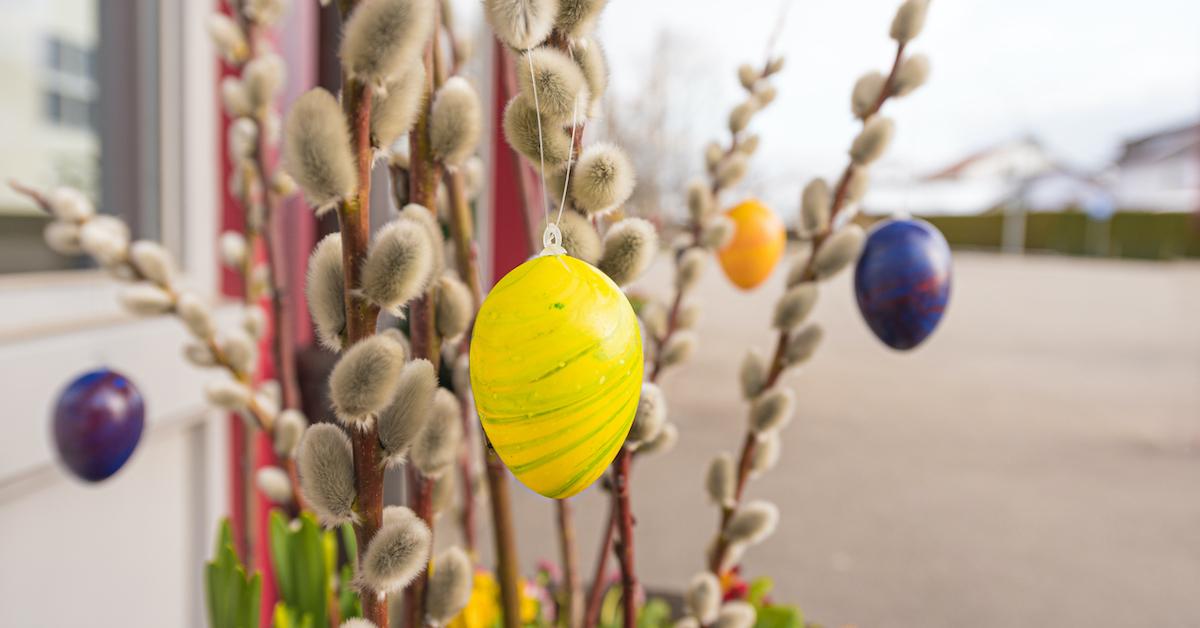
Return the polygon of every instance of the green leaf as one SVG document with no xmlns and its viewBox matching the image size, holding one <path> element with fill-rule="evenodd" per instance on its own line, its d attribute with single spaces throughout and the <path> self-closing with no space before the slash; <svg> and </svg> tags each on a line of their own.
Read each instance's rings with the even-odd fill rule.
<svg viewBox="0 0 1200 628">
<path fill-rule="evenodd" d="M 269 517 L 269 541 L 271 558 L 280 597 L 286 602 L 291 603 L 296 599 L 296 583 L 293 575 L 292 554 L 288 524 L 280 511 L 272 510 Z"/>
<path fill-rule="evenodd" d="M 653 598 L 640 608 L 637 619 L 637 624 L 638 628 L 663 628 L 672 624 L 670 619 L 671 613 L 670 606 L 663 599 Z"/>
<path fill-rule="evenodd" d="M 358 568 L 357 561 L 357 538 L 353 527 L 351 523 L 345 523 L 340 528 L 342 540 L 352 571 L 357 572 Z"/>
<path fill-rule="evenodd" d="M 353 580 L 353 573 L 348 565 L 343 565 L 339 585 L 338 597 L 340 616 L 344 619 L 362 616 L 361 602 L 359 596 L 351 584 Z"/>
<path fill-rule="evenodd" d="M 764 598 L 772 591 L 774 586 L 773 581 L 770 577 L 763 576 L 755 579 L 750 583 L 747 594 L 747 601 L 756 607 L 761 606 Z"/>
<path fill-rule="evenodd" d="M 803 615 L 798 607 L 789 605 L 772 605 L 759 608 L 755 628 L 804 628 L 805 624 Z"/>
</svg>

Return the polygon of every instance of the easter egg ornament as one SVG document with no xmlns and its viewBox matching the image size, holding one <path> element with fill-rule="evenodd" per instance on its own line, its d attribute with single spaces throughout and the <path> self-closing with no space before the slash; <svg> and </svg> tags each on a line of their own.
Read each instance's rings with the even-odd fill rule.
<svg viewBox="0 0 1200 628">
<path fill-rule="evenodd" d="M 128 460 L 139 442 L 144 427 L 144 404 L 142 395 L 131 381 L 119 373 L 106 369 L 98 369 L 84 374 L 72 381 L 61 394 L 54 409 L 52 431 L 55 446 L 62 462 L 74 475 L 88 482 L 101 482 L 116 473 Z"/>
<path fill-rule="evenodd" d="M 731 219 L 735 227 L 733 237 L 727 245 L 718 251 L 718 258 L 723 271 L 732 283 L 744 290 L 750 290 L 762 284 L 770 275 L 782 257 L 786 244 L 785 226 L 776 214 L 756 199 L 748 199 L 727 211 L 726 216 Z"/>
<path fill-rule="evenodd" d="M 855 269 L 854 285 L 857 302 L 862 316 L 875 335 L 885 344 L 896 350 L 909 350 L 921 344 L 937 327 L 948 304 L 951 284 L 951 256 L 949 246 L 941 233 L 927 222 L 915 219 L 897 219 L 880 222 L 869 233 Z"/>
<path fill-rule="evenodd" d="M 636 316 L 626 296 L 611 279 L 588 263 L 564 254 L 556 225 L 548 226 L 543 252 L 506 274 L 490 292 L 479 310 L 470 347 L 470 378 L 478 414 L 486 435 L 500 458 L 520 481 L 543 496 L 562 499 L 576 494 L 594 482 L 610 464 L 625 440 L 638 406 L 643 374 L 642 342 Z"/>
</svg>

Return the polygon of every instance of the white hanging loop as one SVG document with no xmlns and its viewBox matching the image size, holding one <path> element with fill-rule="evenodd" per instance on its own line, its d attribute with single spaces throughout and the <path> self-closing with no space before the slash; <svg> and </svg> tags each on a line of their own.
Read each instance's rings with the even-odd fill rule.
<svg viewBox="0 0 1200 628">
<path fill-rule="evenodd" d="M 562 234 L 557 224 L 553 223 L 548 223 L 543 234 L 543 249 L 540 254 L 541 256 L 552 255 L 563 255 L 567 253 L 561 244 L 562 240 Z"/>
</svg>

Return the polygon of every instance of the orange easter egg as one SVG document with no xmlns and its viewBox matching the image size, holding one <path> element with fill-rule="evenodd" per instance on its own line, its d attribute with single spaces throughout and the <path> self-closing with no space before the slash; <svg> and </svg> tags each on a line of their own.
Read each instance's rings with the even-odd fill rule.
<svg viewBox="0 0 1200 628">
<path fill-rule="evenodd" d="M 748 199 L 728 210 L 725 215 L 734 222 L 734 235 L 728 244 L 717 252 L 723 270 L 732 283 L 744 290 L 750 290 L 761 284 L 769 277 L 782 256 L 786 245 L 785 226 L 776 214 L 756 199 Z"/>
</svg>

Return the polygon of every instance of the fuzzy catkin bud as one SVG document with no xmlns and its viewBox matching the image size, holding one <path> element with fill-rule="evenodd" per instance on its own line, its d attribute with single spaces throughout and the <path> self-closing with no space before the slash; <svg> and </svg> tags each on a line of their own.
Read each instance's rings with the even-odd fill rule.
<svg viewBox="0 0 1200 628">
<path fill-rule="evenodd" d="M 247 252 L 247 244 L 243 235 L 235 231 L 226 231 L 221 234 L 219 241 L 219 246 L 222 263 L 231 268 L 240 269 L 244 263 Z"/>
<path fill-rule="evenodd" d="M 668 313 L 666 307 L 656 301 L 649 301 L 644 304 L 639 312 L 639 315 L 648 334 L 653 338 L 658 339 L 665 336 L 668 326 Z"/>
<path fill-rule="evenodd" d="M 300 411 L 293 409 L 286 409 L 279 414 L 273 426 L 273 444 L 276 454 L 282 459 L 292 458 L 295 454 L 298 445 L 308 424 L 308 420 Z"/>
<path fill-rule="evenodd" d="M 344 69 L 351 77 L 381 86 L 387 78 L 395 74 L 420 55 L 434 27 L 434 0 L 367 0 L 359 3 L 346 20 L 339 54 Z"/>
<path fill-rule="evenodd" d="M 886 150 L 894 132 L 894 124 L 891 119 L 880 116 L 874 116 L 865 122 L 863 129 L 853 142 L 848 153 L 856 166 L 867 166 L 879 159 Z"/>
<path fill-rule="evenodd" d="M 240 27 L 231 17 L 218 13 L 209 16 L 207 25 L 209 34 L 219 54 L 231 63 L 239 63 L 249 55 L 249 47 Z"/>
<path fill-rule="evenodd" d="M 929 0 L 906 0 L 897 10 L 890 28 L 890 36 L 899 43 L 907 42 L 918 36 L 924 25 Z"/>
<path fill-rule="evenodd" d="M 405 351 L 403 346 L 388 336 L 376 335 L 357 342 L 338 361 L 329 377 L 330 398 L 338 418 L 348 426 L 362 426 L 375 414 L 384 409 L 390 400 L 404 365 Z"/>
<path fill-rule="evenodd" d="M 758 109 L 757 103 L 752 100 L 741 103 L 732 109 L 729 115 L 728 125 L 731 132 L 736 135 L 747 127 L 751 119 Z"/>
<path fill-rule="evenodd" d="M 721 607 L 714 625 L 715 628 L 753 628 L 757 615 L 754 606 L 744 601 L 731 601 Z"/>
<path fill-rule="evenodd" d="M 93 204 L 87 196 L 75 188 L 60 186 L 50 191 L 47 195 L 47 203 L 55 217 L 65 221 L 80 222 L 95 216 L 95 209 Z"/>
<path fill-rule="evenodd" d="M 927 56 L 923 54 L 916 54 L 905 58 L 901 63 L 893 79 L 892 90 L 896 97 L 906 96 L 920 87 L 926 82 L 930 71 L 930 64 Z"/>
<path fill-rule="evenodd" d="M 690 331 L 681 331 L 674 334 L 662 349 L 661 359 L 660 361 L 663 368 L 676 365 L 689 359 L 694 352 L 697 341 L 697 335 Z"/>
<path fill-rule="evenodd" d="M 173 299 L 169 293 L 149 283 L 140 283 L 122 289 L 119 295 L 120 302 L 125 309 L 133 314 L 141 316 L 151 316 L 169 312 L 173 305 Z"/>
<path fill-rule="evenodd" d="M 640 276 L 651 264 L 657 251 L 658 242 L 657 233 L 652 224 L 642 218 L 627 218 L 613 225 L 606 234 L 604 240 L 604 250 L 597 267 L 619 285 L 628 284 Z"/>
<path fill-rule="evenodd" d="M 804 321 L 811 312 L 817 301 L 818 291 L 814 283 L 809 282 L 795 286 L 787 290 L 777 303 L 774 311 L 773 322 L 774 328 L 781 331 L 789 331 Z"/>
<path fill-rule="evenodd" d="M 95 258 L 97 262 L 104 266 L 110 266 L 118 264 L 125 260 L 130 238 L 128 226 L 121 220 L 112 216 L 104 215 L 98 215 L 85 222 L 80 228 L 80 244 L 84 251 Z"/>
<path fill-rule="evenodd" d="M 723 533 L 728 540 L 734 543 L 742 543 L 755 544 L 759 543 L 775 531 L 779 516 L 778 508 L 772 503 L 764 501 L 753 501 L 739 509 L 730 520 Z"/>
<path fill-rule="evenodd" d="M 697 619 L 701 625 L 708 625 L 716 621 L 721 601 L 721 589 L 719 581 L 715 575 L 708 571 L 699 573 L 691 580 L 684 596 L 684 602 L 689 614 Z"/>
<path fill-rule="evenodd" d="M 205 388 L 205 396 L 209 403 L 223 410 L 236 411 L 246 408 L 251 398 L 251 391 L 241 383 L 227 380 L 219 380 L 208 383 Z"/>
<path fill-rule="evenodd" d="M 716 170 L 715 177 L 718 188 L 727 188 L 737 184 L 745 176 L 748 166 L 746 157 L 740 153 L 734 153 L 723 160 Z"/>
<path fill-rule="evenodd" d="M 371 133 L 374 145 L 380 148 L 388 148 L 402 135 L 408 132 L 415 122 L 427 92 L 427 77 L 423 62 L 419 59 L 413 59 L 397 79 L 387 82 L 387 94 L 373 98 L 371 112 Z"/>
<path fill-rule="evenodd" d="M 397 215 L 398 219 L 414 222 L 422 227 L 427 235 L 432 248 L 433 266 L 429 276 L 431 279 L 441 274 L 444 266 L 444 246 L 442 229 L 435 212 L 419 204 L 411 203 L 404 206 Z"/>
<path fill-rule="evenodd" d="M 758 441 L 751 457 L 750 478 L 758 477 L 775 467 L 780 457 L 782 444 L 780 436 L 778 431 L 772 431 L 759 436 Z"/>
<path fill-rule="evenodd" d="M 258 355 L 257 344 L 248 336 L 240 331 L 231 334 L 222 341 L 220 348 L 227 362 L 237 371 L 241 373 L 252 373 L 255 369 Z"/>
<path fill-rule="evenodd" d="M 437 92 L 430 111 L 430 137 L 431 149 L 435 159 L 450 165 L 459 165 L 474 152 L 480 138 L 482 127 L 482 116 L 479 98 L 475 91 L 464 78 L 456 76 L 448 79 Z"/>
<path fill-rule="evenodd" d="M 75 223 L 62 220 L 56 220 L 47 224 L 43 233 L 43 238 L 50 249 L 62 255 L 77 255 L 83 252 L 80 239 L 80 227 Z"/>
<path fill-rule="evenodd" d="M 434 565 L 428 584 L 426 603 L 426 613 L 437 625 L 442 625 L 455 617 L 465 607 L 471 596 L 473 580 L 473 570 L 471 561 L 464 551 L 457 547 L 452 547 L 439 555 L 434 561 Z"/>
<path fill-rule="evenodd" d="M 435 370 L 429 360 L 417 359 L 405 364 L 395 386 L 395 394 L 390 403 L 378 416 L 379 437 L 391 463 L 395 464 L 402 461 L 412 443 L 424 429 L 432 413 L 434 395 L 438 388 Z"/>
<path fill-rule="evenodd" d="M 519 50 L 526 50 L 538 45 L 548 37 L 555 24 L 559 8 L 557 0 L 484 0 L 484 11 L 486 19 L 498 39 L 512 48 Z"/>
<path fill-rule="evenodd" d="M 866 167 L 853 166 L 851 170 L 851 174 L 846 187 L 845 198 L 845 204 L 855 204 L 862 199 L 866 192 L 869 184 L 869 173 Z"/>
<path fill-rule="evenodd" d="M 708 172 L 715 173 L 725 157 L 725 151 L 718 142 L 713 141 L 706 144 L 704 155 L 706 168 Z"/>
<path fill-rule="evenodd" d="M 257 305 L 252 305 L 245 308 L 243 315 L 242 328 L 252 338 L 256 339 L 261 339 L 266 330 L 266 315 L 262 308 Z"/>
<path fill-rule="evenodd" d="M 183 346 L 183 353 L 185 360 L 197 367 L 206 368 L 216 366 L 216 362 L 215 357 L 206 345 L 197 343 L 189 343 Z"/>
<path fill-rule="evenodd" d="M 772 85 L 762 85 L 756 91 L 753 97 L 753 101 L 757 109 L 760 110 L 770 105 L 777 98 L 777 88 Z"/>
<path fill-rule="evenodd" d="M 685 293 L 693 289 L 701 277 L 706 266 L 707 256 L 703 250 L 695 248 L 689 248 L 678 258 L 675 282 L 677 288 L 680 292 Z"/>
<path fill-rule="evenodd" d="M 254 154 L 258 141 L 258 126 L 255 121 L 247 117 L 241 117 L 231 123 L 228 130 L 227 139 L 230 155 L 236 159 L 248 159 Z"/>
<path fill-rule="evenodd" d="M 130 260 L 143 277 L 159 285 L 170 285 L 173 272 L 173 265 L 168 254 L 163 246 L 155 242 L 140 240 L 131 245 L 129 252 Z"/>
<path fill-rule="evenodd" d="M 308 505 L 326 527 L 333 527 L 356 519 L 352 507 L 356 496 L 355 479 L 351 441 L 342 430 L 332 423 L 314 424 L 306 430 L 300 442 L 296 456 L 301 490 Z"/>
<path fill-rule="evenodd" d="M 453 339 L 458 337 L 465 332 L 470 323 L 473 312 L 473 298 L 468 288 L 462 281 L 450 275 L 443 275 L 437 282 L 435 305 L 435 319 L 437 332 L 442 338 Z"/>
<path fill-rule="evenodd" d="M 233 117 L 250 116 L 253 112 L 253 108 L 250 102 L 249 96 L 242 81 L 233 76 L 223 78 L 220 87 L 222 105 L 228 114 Z"/>
<path fill-rule="evenodd" d="M 735 462 L 729 454 L 723 452 L 714 458 L 710 464 L 706 476 L 706 489 L 709 499 L 716 505 L 724 508 L 731 507 L 735 504 L 736 477 Z"/>
<path fill-rule="evenodd" d="M 761 141 L 759 134 L 752 134 L 740 139 L 736 146 L 737 151 L 748 157 L 752 156 L 757 150 Z"/>
<path fill-rule="evenodd" d="M 686 195 L 687 206 L 693 222 L 702 222 L 705 217 L 715 209 L 715 204 L 712 193 L 711 188 L 707 182 L 701 179 L 695 179 L 688 184 Z"/>
<path fill-rule="evenodd" d="M 378 628 L 376 624 L 368 620 L 361 618 L 352 618 L 344 620 L 340 625 L 339 628 Z M 327 0 L 323 0 L 322 5 L 329 1 Z"/>
<path fill-rule="evenodd" d="M 281 468 L 273 466 L 266 466 L 257 470 L 255 477 L 255 483 L 258 490 L 262 493 L 272 502 L 276 504 L 289 504 L 292 500 L 292 489 L 289 477 Z"/>
<path fill-rule="evenodd" d="M 725 216 L 718 216 L 705 225 L 702 231 L 701 238 L 701 244 L 708 249 L 719 249 L 725 247 L 732 239 L 735 234 L 735 226 L 732 220 Z"/>
<path fill-rule="evenodd" d="M 667 409 L 665 396 L 656 384 L 647 382 L 642 385 L 640 398 L 633 422 L 627 437 L 626 442 L 630 444 L 637 445 L 653 440 L 662 428 L 667 414 Z"/>
<path fill-rule="evenodd" d="M 595 265 L 599 262 L 603 249 L 599 234 L 586 217 L 572 210 L 565 210 L 558 223 L 562 237 L 561 245 L 568 255 Z"/>
<path fill-rule="evenodd" d="M 589 116 L 595 115 L 600 102 L 608 86 L 608 69 L 607 60 L 603 48 L 595 38 L 586 38 L 577 40 L 575 58 L 582 71 L 590 98 Z"/>
<path fill-rule="evenodd" d="M 637 450 L 639 455 L 666 453 L 673 449 L 678 440 L 678 428 L 672 423 L 667 422 L 663 425 L 656 436 L 651 440 L 640 445 Z"/>
<path fill-rule="evenodd" d="M 536 104 L 542 115 L 549 119 L 558 121 L 570 119 L 577 106 L 585 107 L 589 101 L 585 80 L 581 69 L 569 56 L 554 48 L 544 47 L 531 50 L 515 63 L 520 94 Z"/>
<path fill-rule="evenodd" d="M 739 81 L 744 88 L 749 91 L 753 91 L 755 85 L 762 76 L 757 69 L 748 64 L 742 64 L 738 69 L 738 77 Z"/>
<path fill-rule="evenodd" d="M 743 396 L 747 400 L 753 399 L 761 393 L 765 385 L 767 376 L 767 367 L 763 357 L 756 349 L 749 349 L 743 359 L 739 372 L 739 379 Z"/>
<path fill-rule="evenodd" d="M 816 252 L 813 262 L 813 272 L 818 280 L 823 280 L 833 276 L 847 266 L 857 258 L 862 247 L 865 236 L 862 228 L 858 225 L 852 223 L 838 230 L 822 243 Z"/>
<path fill-rule="evenodd" d="M 628 199 L 634 188 L 635 182 L 634 168 L 624 151 L 615 145 L 607 143 L 596 143 L 585 149 L 573 171 L 573 176 L 570 181 L 570 192 L 576 208 L 590 214 L 603 212 L 621 205 Z"/>
<path fill-rule="evenodd" d="M 689 301 L 683 304 L 677 314 L 676 320 L 676 324 L 679 329 L 694 329 L 698 323 L 700 318 L 701 310 L 699 302 Z"/>
<path fill-rule="evenodd" d="M 242 74 L 244 87 L 248 101 L 253 110 L 263 110 L 271 106 L 285 79 L 286 67 L 283 58 L 273 52 L 256 57 L 247 63 Z"/>
<path fill-rule="evenodd" d="M 411 447 L 410 458 L 413 465 L 426 477 L 436 478 L 451 468 L 456 460 L 458 446 L 462 436 L 462 430 L 460 414 L 461 410 L 460 404 L 451 392 L 443 388 L 438 388 L 434 395 L 431 416 Z"/>
<path fill-rule="evenodd" d="M 432 534 L 428 526 L 418 517 L 405 517 L 390 521 L 385 517 L 384 525 L 371 540 L 363 554 L 358 577 L 371 589 L 378 592 L 394 592 L 402 590 L 425 569 L 431 549 Z"/>
<path fill-rule="evenodd" d="M 336 98 L 324 89 L 314 88 L 297 99 L 287 116 L 285 127 L 286 138 L 283 148 L 283 166 L 304 192 L 309 202 L 321 214 L 342 199 L 351 196 L 358 186 L 354 157 L 351 151 L 349 133 L 341 107 Z"/>
<path fill-rule="evenodd" d="M 571 148 L 571 138 L 568 132 L 560 125 L 547 120 L 541 120 L 541 142 L 539 146 L 539 118 L 531 96 L 520 94 L 509 102 L 504 112 L 503 125 L 505 136 L 510 146 L 536 165 L 540 164 L 540 154 L 544 154 L 546 168 L 557 166 L 566 162 Z"/>
<path fill-rule="evenodd" d="M 823 330 L 818 324 L 810 324 L 794 335 L 789 342 L 785 354 L 785 363 L 790 366 L 802 363 L 811 358 L 823 337 Z"/>
<path fill-rule="evenodd" d="M 201 300 L 191 293 L 185 293 L 180 295 L 176 303 L 176 313 L 194 337 L 201 340 L 205 340 L 212 336 L 215 331 L 209 309 Z"/>
<path fill-rule="evenodd" d="M 307 274 L 306 289 L 307 302 L 319 340 L 322 345 L 334 351 L 340 350 L 342 343 L 341 337 L 346 325 L 344 299 L 344 281 L 341 236 L 337 231 L 326 236 L 319 241 L 309 259 Z"/>
<path fill-rule="evenodd" d="M 410 220 L 395 220 L 379 230 L 372 242 L 362 270 L 362 290 L 364 295 L 382 308 L 397 315 L 403 305 L 423 292 L 433 271 L 433 255 L 431 242 L 426 229 Z"/>
<path fill-rule="evenodd" d="M 810 235 L 819 233 L 825 230 L 829 224 L 831 208 L 831 200 L 829 186 L 823 178 L 816 178 L 809 182 L 805 187 L 802 193 L 801 216 L 801 225 L 806 234 Z"/>
<path fill-rule="evenodd" d="M 557 28 L 568 36 L 574 38 L 589 34 L 592 30 L 600 13 L 606 5 L 608 0 L 560 0 L 556 23 Z"/>
<path fill-rule="evenodd" d="M 875 106 L 883 92 L 887 82 L 886 76 L 877 71 L 872 71 L 862 75 L 856 82 L 851 93 L 851 106 L 853 114 L 860 119 L 864 119 L 874 113 Z"/>
<path fill-rule="evenodd" d="M 791 421 L 794 405 L 794 394 L 790 388 L 782 387 L 775 387 L 761 394 L 752 404 L 750 412 L 750 427 L 755 433 L 760 435 L 782 429 Z"/>
</svg>

